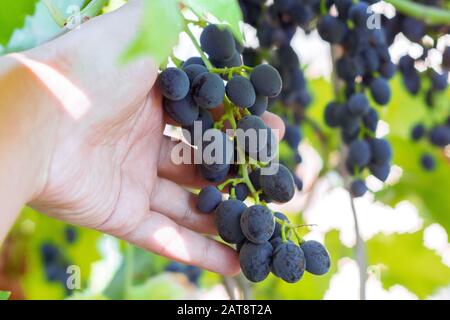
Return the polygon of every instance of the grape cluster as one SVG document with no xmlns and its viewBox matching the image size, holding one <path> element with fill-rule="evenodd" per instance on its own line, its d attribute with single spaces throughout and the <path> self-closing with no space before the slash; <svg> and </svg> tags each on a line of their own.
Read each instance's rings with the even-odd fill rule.
<svg viewBox="0 0 450 320">
<path fill-rule="evenodd" d="M 190 283 L 193 285 L 197 286 L 199 285 L 199 281 L 202 274 L 202 270 L 198 267 L 194 266 L 186 265 L 176 262 L 171 262 L 166 266 L 165 271 L 173 273 L 180 273 L 185 275 Z"/>
<path fill-rule="evenodd" d="M 402 77 L 405 88 L 412 95 L 422 95 L 431 117 L 437 108 L 439 96 L 448 88 L 448 72 L 450 69 L 450 47 L 448 46 L 439 52 L 438 48 L 438 44 L 441 39 L 450 32 L 450 26 L 446 25 L 438 25 L 430 26 L 423 22 L 399 13 L 391 19 L 386 19 L 384 24 L 387 39 L 392 42 L 397 35 L 401 33 L 410 41 L 416 44 L 422 48 L 422 53 L 419 57 L 415 58 L 407 54 L 401 57 L 398 63 L 398 69 Z M 415 143 L 426 137 L 431 145 L 439 148 L 443 148 L 450 143 L 450 133 L 448 121 L 444 123 L 431 120 L 415 124 L 411 129 L 411 138 Z M 421 166 L 427 171 L 432 171 L 436 166 L 436 161 L 431 153 L 426 152 L 422 155 L 420 159 Z M 429 55 L 432 50 L 442 55 L 442 62 L 439 70 L 434 69 L 430 64 L 430 59 Z M 442 6 L 442 1 L 436 0 L 418 1 L 429 6 L 438 7 Z M 419 71 L 418 67 L 423 70 Z"/>
<path fill-rule="evenodd" d="M 260 116 L 267 110 L 269 99 L 275 99 L 282 91 L 284 81 L 275 67 L 261 63 L 251 67 L 242 64 L 242 47 L 226 27 L 210 24 L 205 27 L 200 37 L 200 47 L 208 58 L 191 57 L 178 68 L 168 68 L 162 71 L 158 79 L 160 90 L 164 98 L 164 108 L 169 117 L 184 128 L 183 133 L 187 140 L 197 147 L 196 157 L 202 161 L 197 165 L 203 177 L 214 185 L 205 186 L 198 195 L 197 209 L 204 214 L 214 214 L 217 230 L 222 239 L 228 243 L 236 245 L 243 273 L 250 280 L 256 282 L 264 280 L 271 271 L 276 275 L 288 282 L 297 282 L 306 270 L 315 274 L 327 273 L 330 265 L 330 258 L 325 248 L 319 243 L 301 240 L 294 225 L 281 213 L 273 213 L 266 205 L 270 202 L 284 203 L 291 200 L 295 193 L 294 179 L 289 169 L 274 160 L 279 147 L 275 134 L 263 121 Z M 223 115 L 218 119 L 213 118 L 211 110 L 223 107 Z M 255 204 L 249 207 L 243 202 L 251 197 Z M 228 191 L 229 197 L 224 201 L 223 191 Z"/>
<path fill-rule="evenodd" d="M 55 245 L 49 242 L 45 242 L 40 247 L 42 263 L 43 263 L 44 267 L 45 274 L 47 281 L 52 282 L 59 283 L 67 290 L 69 290 L 67 286 L 67 281 L 70 275 L 67 273 L 67 269 L 70 264 L 65 257 L 59 248 Z"/>
</svg>

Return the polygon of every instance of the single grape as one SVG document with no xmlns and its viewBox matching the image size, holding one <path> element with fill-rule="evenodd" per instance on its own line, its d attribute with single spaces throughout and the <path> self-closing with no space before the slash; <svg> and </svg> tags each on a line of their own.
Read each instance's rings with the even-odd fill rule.
<svg viewBox="0 0 450 320">
<path fill-rule="evenodd" d="M 245 201 L 250 194 L 250 190 L 249 189 L 245 183 L 240 183 L 233 187 L 232 188 L 234 189 L 236 198 L 237 199 L 241 201 Z"/>
<path fill-rule="evenodd" d="M 242 231 L 247 239 L 252 242 L 257 244 L 263 243 L 269 240 L 273 234 L 275 228 L 275 224 L 273 216 L 271 211 L 267 207 L 259 205 L 253 205 L 245 210 L 241 217 L 241 227 Z"/>
<path fill-rule="evenodd" d="M 333 44 L 340 43 L 344 37 L 347 28 L 344 22 L 343 22 L 337 18 L 327 14 L 319 19 L 317 26 L 318 32 L 322 39 L 328 42 Z"/>
<path fill-rule="evenodd" d="M 67 243 L 72 244 L 76 242 L 78 237 L 78 233 L 76 229 L 72 226 L 67 226 L 64 231 L 65 235 L 65 239 Z"/>
<path fill-rule="evenodd" d="M 214 186 L 208 186 L 204 188 L 203 188 L 199 194 L 198 196 L 197 203 L 197 208 L 200 212 L 205 213 L 209 213 L 213 212 L 222 201 L 222 195 L 220 191 Z"/>
<path fill-rule="evenodd" d="M 420 42 L 421 39 L 425 36 L 426 32 L 426 27 L 424 23 L 416 19 L 411 17 L 405 16 L 402 20 L 401 29 L 406 38 L 413 42 Z"/>
<path fill-rule="evenodd" d="M 267 241 L 261 244 L 255 244 L 251 242 L 246 242 L 242 247 L 239 254 L 240 265 L 243 273 L 247 279 L 253 282 L 258 282 L 262 281 L 267 277 L 270 272 L 271 266 L 273 249 L 271 244 Z"/>
<path fill-rule="evenodd" d="M 165 111 L 169 116 L 173 120 L 182 126 L 189 126 L 193 125 L 195 120 L 199 117 L 199 108 L 190 94 L 188 94 L 184 99 L 177 101 L 170 100 L 166 98 L 163 102 L 163 106 Z"/>
<path fill-rule="evenodd" d="M 349 17 L 357 27 L 366 27 L 366 24 L 370 16 L 370 14 L 368 11 L 368 4 L 363 2 L 359 2 L 352 5 L 349 10 Z"/>
<path fill-rule="evenodd" d="M 295 193 L 295 188 L 294 181 L 292 175 L 288 169 L 284 166 L 280 164 L 271 164 L 270 170 L 275 173 L 270 175 L 266 174 L 261 174 L 260 179 L 261 188 L 268 197 L 274 201 L 282 203 L 286 203 L 292 199 Z"/>
<path fill-rule="evenodd" d="M 200 65 L 205 66 L 205 65 L 201 57 L 191 57 L 184 62 L 182 66 L 183 69 L 190 65 Z"/>
<path fill-rule="evenodd" d="M 208 69 L 205 66 L 197 64 L 190 64 L 183 68 L 184 71 L 187 75 L 192 86 L 194 80 L 197 76 L 201 74 L 208 73 Z"/>
<path fill-rule="evenodd" d="M 204 165 L 200 165 L 200 171 L 203 178 L 210 182 L 214 183 L 218 183 L 224 181 L 227 177 L 228 174 L 230 170 L 230 165 L 226 165 L 222 167 L 219 171 L 210 170 L 209 168 Z"/>
<path fill-rule="evenodd" d="M 227 135 L 223 132 L 217 129 L 210 129 L 206 131 L 201 140 L 201 144 L 196 142 L 196 145 L 200 147 L 196 151 L 197 155 L 197 159 L 202 159 L 202 165 L 210 171 L 217 172 L 222 171 L 225 167 L 230 165 L 233 161 L 234 155 L 234 147 L 233 143 Z"/>
<path fill-rule="evenodd" d="M 421 164 L 423 168 L 427 171 L 433 171 L 436 167 L 436 162 L 433 156 L 429 154 L 423 154 L 421 158 Z"/>
<path fill-rule="evenodd" d="M 352 181 L 352 182 L 350 186 L 350 192 L 353 197 L 362 197 L 367 191 L 367 187 L 364 181 L 360 179 L 359 179 Z"/>
<path fill-rule="evenodd" d="M 286 127 L 284 139 L 291 148 L 295 150 L 298 148 L 302 139 L 302 136 L 300 128 L 298 126 L 292 125 L 287 124 Z"/>
<path fill-rule="evenodd" d="M 224 60 L 215 60 L 211 59 L 212 64 L 217 68 L 230 68 L 242 66 L 242 59 L 241 55 L 237 50 L 230 59 Z M 224 79 L 226 80 L 228 76 L 226 73 Z"/>
<path fill-rule="evenodd" d="M 209 73 L 204 73 L 197 76 L 192 84 L 193 96 L 198 105 L 203 108 L 208 109 L 213 109 L 217 107 L 222 103 L 225 96 L 225 87 L 222 79 L 217 74 Z"/>
<path fill-rule="evenodd" d="M 368 100 L 366 96 L 362 93 L 357 93 L 352 95 L 349 99 L 347 104 L 347 108 L 350 114 L 356 116 L 361 116 L 367 113 L 370 109 L 370 105 Z"/>
<path fill-rule="evenodd" d="M 386 163 L 378 164 L 370 164 L 369 167 L 370 171 L 374 177 L 375 176 L 378 179 L 383 182 L 388 178 L 390 171 L 391 167 L 389 163 L 387 161 Z"/>
<path fill-rule="evenodd" d="M 443 91 L 447 88 L 448 82 L 448 73 L 442 73 L 440 74 L 436 72 L 433 70 L 431 73 L 430 77 L 432 85 L 433 90 L 438 91 Z"/>
<path fill-rule="evenodd" d="M 325 247 L 320 243 L 316 241 L 312 240 L 308 240 L 301 244 L 300 246 L 304 253 L 306 261 L 306 271 L 315 275 L 322 275 L 328 272 L 331 263 L 330 261 L 330 257 Z"/>
<path fill-rule="evenodd" d="M 430 130 L 429 137 L 429 139 L 432 144 L 436 146 L 443 147 L 444 147 L 450 144 L 450 127 L 446 126 L 438 126 Z"/>
<path fill-rule="evenodd" d="M 236 51 L 235 40 L 231 32 L 224 26 L 218 26 L 214 24 L 209 24 L 203 31 L 200 37 L 200 44 L 203 51 L 207 53 L 211 59 L 224 61 L 225 60 L 231 59 L 233 55 Z"/>
<path fill-rule="evenodd" d="M 162 95 L 168 99 L 173 101 L 177 101 L 181 100 L 186 97 L 189 91 L 189 79 L 186 73 L 182 70 L 175 68 L 167 68 L 160 74 L 158 78 L 158 82 Z"/>
<path fill-rule="evenodd" d="M 392 158 L 392 149 L 388 141 L 383 139 L 374 138 L 369 140 L 369 144 L 371 148 L 372 160 L 372 162 L 378 164 L 382 164 L 388 162 L 390 162 Z"/>
<path fill-rule="evenodd" d="M 260 178 L 261 174 L 261 169 L 257 168 L 258 169 L 253 170 L 249 175 L 250 180 L 252 184 L 256 191 L 261 190 Z"/>
<path fill-rule="evenodd" d="M 370 145 L 364 140 L 354 140 L 349 146 L 348 157 L 348 161 L 351 166 L 355 166 L 361 169 L 368 165 L 372 156 L 371 151 Z"/>
<path fill-rule="evenodd" d="M 277 246 L 274 252 L 272 264 L 272 272 L 278 277 L 289 283 L 294 283 L 299 281 L 302 277 L 307 266 L 305 256 L 303 250 L 298 246 L 291 242 L 287 242 Z"/>
<path fill-rule="evenodd" d="M 256 98 L 256 94 L 252 84 L 247 78 L 240 76 L 235 76 L 227 83 L 226 88 L 226 93 L 231 102 L 240 107 L 245 108 L 251 107 L 255 102 Z"/>
<path fill-rule="evenodd" d="M 228 200 L 224 201 L 216 208 L 215 213 L 215 222 L 218 232 L 222 239 L 229 243 L 236 244 L 242 242 L 245 238 L 245 237 L 241 229 L 241 225 L 240 221 L 243 213 L 248 207 L 241 201 L 233 199 Z"/>
<path fill-rule="evenodd" d="M 343 108 L 343 106 L 338 104 L 335 102 L 330 102 L 326 107 L 324 114 L 325 122 L 329 127 L 334 128 L 338 127 L 340 122 L 337 116 L 337 108 Z"/>
<path fill-rule="evenodd" d="M 417 141 L 421 139 L 421 138 L 425 136 L 426 130 L 423 124 L 416 124 L 418 125 L 414 126 L 411 132 L 411 138 L 413 141 Z"/>
<path fill-rule="evenodd" d="M 264 96 L 260 95 L 256 95 L 255 102 L 248 110 L 250 111 L 252 115 L 260 116 L 266 112 L 267 111 L 268 103 L 268 98 Z"/>
<path fill-rule="evenodd" d="M 279 95 L 281 91 L 282 87 L 282 81 L 280 75 L 276 69 L 271 66 L 266 64 L 262 64 L 254 68 L 250 76 L 250 79 L 256 91 L 256 93 L 267 97 L 275 97 Z"/>
<path fill-rule="evenodd" d="M 379 77 L 375 79 L 370 83 L 370 89 L 372 97 L 375 101 L 377 103 L 380 105 L 387 105 L 391 98 L 391 91 L 388 83 L 384 78 L 380 77 Z"/>
<path fill-rule="evenodd" d="M 377 132 L 376 131 L 378 125 L 379 117 L 378 113 L 375 109 L 371 108 L 370 109 L 362 118 L 363 120 L 364 126 L 368 129 L 373 132 Z"/>
</svg>

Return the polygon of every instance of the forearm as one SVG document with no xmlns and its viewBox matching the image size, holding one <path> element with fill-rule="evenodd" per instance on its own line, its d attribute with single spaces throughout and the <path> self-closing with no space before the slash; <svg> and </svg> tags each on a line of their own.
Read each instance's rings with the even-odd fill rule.
<svg viewBox="0 0 450 320">
<path fill-rule="evenodd" d="M 47 141 L 44 141 L 48 128 L 39 126 L 46 122 L 48 114 L 44 110 L 48 107 L 49 99 L 36 84 L 30 71 L 12 57 L 0 57 L 0 64 L 0 243 L 2 242 L 24 205 L 34 197 L 44 182 L 45 176 L 45 159 L 50 147 Z"/>
</svg>

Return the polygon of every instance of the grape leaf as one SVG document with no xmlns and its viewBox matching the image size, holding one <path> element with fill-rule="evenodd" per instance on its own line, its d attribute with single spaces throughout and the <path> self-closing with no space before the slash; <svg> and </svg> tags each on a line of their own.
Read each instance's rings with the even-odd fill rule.
<svg viewBox="0 0 450 320">
<path fill-rule="evenodd" d="M 215 1 L 207 0 L 182 0 L 182 2 L 200 16 L 204 16 L 205 14 L 209 13 L 214 16 L 222 23 L 228 23 L 232 32 L 237 39 L 242 42 L 243 40 L 243 36 L 239 27 L 239 23 L 242 19 L 242 13 L 240 9 L 239 5 L 236 0 L 213 0 Z"/>
<path fill-rule="evenodd" d="M 443 264 L 440 257 L 434 252 L 423 245 L 423 231 L 419 231 L 414 233 L 396 234 L 390 235 L 378 234 L 367 242 L 368 261 L 370 265 L 382 265 L 381 272 L 381 280 L 384 287 L 388 288 L 396 284 L 402 285 L 414 293 L 420 298 L 425 298 L 435 292 L 438 288 L 446 286 L 450 283 L 450 268 Z"/>
<path fill-rule="evenodd" d="M 10 296 L 11 293 L 9 292 L 4 291 L 0 291 L 0 300 L 8 300 Z"/>
<path fill-rule="evenodd" d="M 171 53 L 173 47 L 177 44 L 180 32 L 183 30 L 183 20 L 177 0 L 154 0 L 150 1 L 145 1 L 144 13 L 141 27 L 139 32 L 134 41 L 124 54 L 122 60 L 126 62 L 143 55 L 150 55 L 158 65 L 165 61 Z"/>
<path fill-rule="evenodd" d="M 33 14 L 37 1 L 38 0 L 16 0 L 14 1 L 7 1 L 2 2 L 2 8 L 0 11 L 0 44 L 6 45 L 15 29 L 20 28 L 24 25 L 25 20 L 26 16 Z"/>
</svg>

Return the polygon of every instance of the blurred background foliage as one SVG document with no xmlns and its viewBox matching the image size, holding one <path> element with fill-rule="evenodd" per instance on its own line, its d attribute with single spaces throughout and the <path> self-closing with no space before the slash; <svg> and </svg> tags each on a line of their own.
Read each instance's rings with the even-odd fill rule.
<svg viewBox="0 0 450 320">
<path fill-rule="evenodd" d="M 307 273 L 298 284 L 288 284 L 272 276 L 260 284 L 251 285 L 240 278 L 226 279 L 216 274 L 172 262 L 93 231 L 64 224 L 37 213 L 30 209 L 25 209 L 7 240 L 3 243 L 0 258 L 0 295 L 0 299 L 7 299 L 10 291 L 12 299 L 141 299 L 226 298 L 233 295 L 234 286 L 239 285 L 247 291 L 245 296 L 261 299 L 323 299 L 340 269 L 342 262 L 354 258 L 354 248 L 343 244 L 341 231 L 331 227 L 323 233 L 324 241 L 332 257 L 332 268 L 326 276 L 315 277 Z M 396 77 L 391 81 L 393 98 L 388 108 L 379 110 L 382 120 L 387 124 L 389 133 L 388 137 L 394 148 L 394 163 L 401 173 L 399 178 L 375 192 L 374 203 L 382 203 L 394 208 L 400 203 L 407 201 L 414 205 L 423 222 L 419 228 L 403 233 L 378 233 L 366 239 L 368 266 L 368 273 L 374 270 L 384 289 L 400 285 L 416 297 L 422 299 L 428 298 L 443 288 L 450 290 L 450 267 L 443 260 L 443 255 L 424 245 L 424 229 L 437 223 L 450 233 L 450 169 L 449 158 L 441 151 L 433 151 L 439 160 L 436 171 L 426 172 L 421 168 L 419 158 L 424 151 L 430 152 L 429 146 L 410 141 L 410 130 L 419 121 L 443 120 L 449 107 L 450 90 L 439 95 L 439 107 L 430 114 L 423 100 L 411 96 L 405 91 L 400 79 Z M 18 0 L 8 2 L 8 10 L 0 10 L 0 53 L 25 50 L 51 39 L 60 30 L 41 1 Z M 328 166 L 339 147 L 339 136 L 324 125 L 323 112 L 326 105 L 333 98 L 333 88 L 328 79 L 316 78 L 308 81 L 314 100 L 307 114 L 314 126 L 305 125 L 303 129 L 305 137 L 301 147 L 311 146 L 325 161 L 319 178 L 327 179 L 331 173 Z M 73 290 L 66 290 L 67 273 L 63 272 L 68 265 L 77 265 L 81 273 L 81 288 Z M 218 7 L 207 8 L 213 12 L 219 8 L 223 11 L 224 20 L 237 24 L 238 12 L 225 10 L 224 1 L 218 1 Z M 70 5 L 83 5 L 87 1 L 77 0 L 55 1 L 62 12 Z M 151 45 L 136 42 L 131 54 L 138 54 L 143 50 L 151 50 Z M 291 218 L 298 224 L 304 223 L 301 212 L 291 210 Z M 109 2 L 105 10 L 113 10 L 125 2 L 115 0 Z M 281 147 L 281 158 L 289 158 L 289 149 Z M 307 236 L 312 227 L 302 229 Z M 160 30 L 159 40 L 165 35 L 164 30 Z M 338 188 L 343 186 L 339 181 L 333 186 Z M 306 222 L 313 223 L 313 218 Z M 382 221 L 387 225 L 392 222 Z"/>
</svg>

